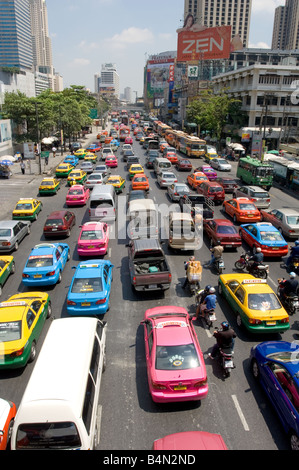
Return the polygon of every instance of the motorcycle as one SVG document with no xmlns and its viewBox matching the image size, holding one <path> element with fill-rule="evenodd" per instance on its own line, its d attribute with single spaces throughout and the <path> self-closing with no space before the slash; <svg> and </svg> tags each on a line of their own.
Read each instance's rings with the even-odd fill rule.
<svg viewBox="0 0 299 470">
<path fill-rule="evenodd" d="M 233 359 L 234 354 L 233 347 L 233 343 L 232 346 L 219 348 L 219 350 L 218 359 L 226 377 L 229 377 L 231 373 L 231 370 L 236 367 L 235 366 Z M 218 329 L 216 326 L 215 330 L 218 331 Z"/>
<path fill-rule="evenodd" d="M 252 267 L 250 261 L 251 256 L 247 253 L 245 253 L 241 255 L 239 260 L 235 262 L 235 268 L 241 271 L 246 271 L 250 274 L 257 278 L 263 279 L 267 279 L 267 278 L 269 274 L 269 265 L 267 265 L 260 263 L 257 267 L 253 268 Z"/>
<path fill-rule="evenodd" d="M 299 298 L 297 294 L 287 295 L 289 296 L 282 295 L 282 290 L 284 286 L 285 279 L 284 278 L 282 279 L 278 279 L 278 285 L 277 294 L 281 302 L 288 313 L 289 315 L 293 315 L 299 312 Z"/>
<path fill-rule="evenodd" d="M 188 287 L 189 285 L 190 292 L 192 296 L 196 294 L 200 288 L 200 283 L 197 281 L 191 281 L 191 283 L 188 279 L 187 283 L 188 281 Z"/>
<path fill-rule="evenodd" d="M 222 257 L 221 258 L 215 259 L 214 264 L 219 275 L 221 275 L 225 269 L 224 260 Z"/>
<path fill-rule="evenodd" d="M 217 320 L 215 312 L 215 309 L 205 309 L 202 316 L 201 316 L 209 328 L 213 327 L 213 323 Z M 209 293 L 205 290 L 207 289 L 202 289 L 197 292 L 196 299 L 196 310 L 203 303 L 204 297 Z"/>
</svg>

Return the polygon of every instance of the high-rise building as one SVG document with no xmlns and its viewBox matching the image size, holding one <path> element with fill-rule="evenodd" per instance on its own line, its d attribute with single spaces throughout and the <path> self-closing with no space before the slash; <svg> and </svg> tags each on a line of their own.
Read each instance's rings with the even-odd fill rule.
<svg viewBox="0 0 299 470">
<path fill-rule="evenodd" d="M 232 37 L 239 35 L 243 43 L 243 47 L 248 47 L 250 23 L 252 3 L 252 0 L 185 0 L 184 13 L 184 18 L 186 18 L 188 14 L 192 14 L 196 22 L 197 22 L 208 27 L 212 27 L 226 25 L 231 25 L 232 29 Z"/>
<path fill-rule="evenodd" d="M 116 64 L 108 63 L 102 65 L 101 71 L 100 90 L 99 90 L 101 94 L 104 94 L 116 96 L 118 99 L 120 91 L 119 78 L 118 72 L 117 74 Z"/>
<path fill-rule="evenodd" d="M 277 49 L 294 50 L 299 48 L 299 5 L 298 0 L 286 0 L 285 6 L 280 6 L 276 8 L 275 13 L 273 32 L 272 39 L 272 49 Z"/>
<path fill-rule="evenodd" d="M 33 60 L 29 6 L 28 0 L 1 0 L 0 5 L 0 67 L 14 67 L 27 69 L 31 70 L 33 65 Z"/>
<path fill-rule="evenodd" d="M 48 18 L 46 2 L 45 0 L 29 0 L 31 23 L 32 37 L 33 57 L 35 69 L 39 72 L 49 74 L 53 74 L 52 46 L 48 28 Z"/>
</svg>

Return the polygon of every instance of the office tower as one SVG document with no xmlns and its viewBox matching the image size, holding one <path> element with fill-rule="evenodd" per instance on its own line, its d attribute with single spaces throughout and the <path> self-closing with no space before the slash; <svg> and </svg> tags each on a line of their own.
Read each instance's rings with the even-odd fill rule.
<svg viewBox="0 0 299 470">
<path fill-rule="evenodd" d="M 32 70 L 33 60 L 29 6 L 28 0 L 2 0 L 0 3 L 0 67 L 14 67 Z"/>
<path fill-rule="evenodd" d="M 47 8 L 45 0 L 29 0 L 31 22 L 32 36 L 33 58 L 34 64 L 36 71 L 47 74 L 53 74 L 52 46 L 48 28 L 48 17 Z"/>
<path fill-rule="evenodd" d="M 272 49 L 294 50 L 299 48 L 299 5 L 298 0 L 286 0 L 285 6 L 280 6 L 276 8 L 275 13 L 273 32 L 272 41 Z"/>
<path fill-rule="evenodd" d="M 116 65 L 111 63 L 107 63 L 102 65 L 101 71 L 101 75 L 100 92 L 106 94 L 104 93 L 112 95 L 111 94 L 117 97 L 119 97 L 120 90 L 119 87 L 119 76 L 117 72 Z"/>
<path fill-rule="evenodd" d="M 212 27 L 224 25 L 231 25 L 232 29 L 232 37 L 239 35 L 243 43 L 243 47 L 248 47 L 252 0 L 185 0 L 184 13 L 184 19 L 188 14 L 192 14 L 197 22 L 208 27 Z"/>
</svg>

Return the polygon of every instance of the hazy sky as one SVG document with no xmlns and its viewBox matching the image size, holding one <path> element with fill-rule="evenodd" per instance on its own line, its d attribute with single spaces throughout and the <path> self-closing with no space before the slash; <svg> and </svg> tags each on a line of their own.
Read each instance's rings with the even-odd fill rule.
<svg viewBox="0 0 299 470">
<path fill-rule="evenodd" d="M 54 68 L 64 77 L 64 86 L 68 88 L 72 84 L 83 85 L 94 91 L 94 74 L 99 73 L 101 69 L 101 65 L 107 62 L 115 63 L 120 77 L 120 92 L 123 93 L 125 87 L 131 87 L 133 91 L 137 91 L 140 97 L 143 93 L 143 71 L 147 56 L 166 51 L 173 51 L 177 49 L 177 36 L 176 29 L 182 26 L 184 4 L 184 0 L 83 0 L 46 0 L 49 23 L 49 30 L 52 42 Z M 250 29 L 250 47 L 271 47 L 272 33 L 275 7 L 285 4 L 285 0 L 252 0 L 253 4 Z"/>
</svg>

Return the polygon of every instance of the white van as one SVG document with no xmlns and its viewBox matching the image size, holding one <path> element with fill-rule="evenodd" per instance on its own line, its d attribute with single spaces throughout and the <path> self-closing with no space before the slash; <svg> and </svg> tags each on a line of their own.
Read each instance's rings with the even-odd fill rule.
<svg viewBox="0 0 299 470">
<path fill-rule="evenodd" d="M 154 170 L 157 176 L 163 171 L 171 171 L 172 165 L 170 161 L 166 158 L 162 158 L 156 158 L 156 160 L 154 162 Z"/>
<path fill-rule="evenodd" d="M 15 419 L 11 441 L 11 449 L 16 450 L 62 450 L 75 449 L 82 450 L 95 449 L 99 442 L 100 430 L 101 408 L 99 401 L 100 388 L 102 373 L 105 368 L 106 323 L 94 318 L 75 317 L 58 319 L 53 321 L 50 327 L 23 396 Z"/>
<path fill-rule="evenodd" d="M 128 237 L 132 240 L 146 238 L 158 238 L 158 211 L 155 205 L 153 200 L 149 199 L 138 199 L 130 202 L 128 213 L 129 222 L 128 231 Z"/>
<path fill-rule="evenodd" d="M 94 187 L 91 193 L 89 203 L 89 216 L 91 221 L 111 222 L 115 221 L 117 217 L 116 208 L 116 195 L 114 187 L 111 185 L 100 185 Z"/>
</svg>

